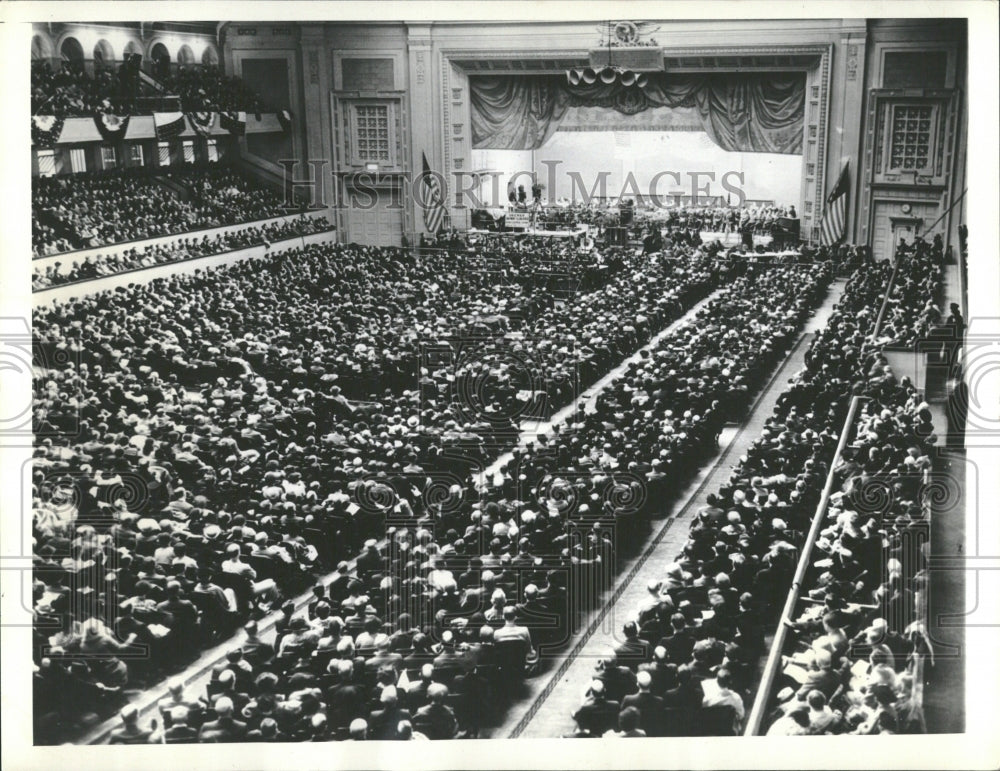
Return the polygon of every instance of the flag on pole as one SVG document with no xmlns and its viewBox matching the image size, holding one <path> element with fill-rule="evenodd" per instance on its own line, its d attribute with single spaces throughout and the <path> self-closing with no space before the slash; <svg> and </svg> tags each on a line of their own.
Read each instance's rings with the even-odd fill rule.
<svg viewBox="0 0 1000 771">
<path fill-rule="evenodd" d="M 432 174 L 425 155 L 422 153 L 423 165 L 423 172 L 422 176 L 423 194 L 424 222 L 426 227 L 431 233 L 436 234 L 440 231 L 446 214 L 440 182 L 436 175 Z"/>
<path fill-rule="evenodd" d="M 846 223 L 847 203 L 849 188 L 849 161 L 845 161 L 838 179 L 835 185 L 826 200 L 826 204 L 820 226 L 821 230 L 820 242 L 822 246 L 832 246 L 842 239 L 846 230 Z"/>
</svg>

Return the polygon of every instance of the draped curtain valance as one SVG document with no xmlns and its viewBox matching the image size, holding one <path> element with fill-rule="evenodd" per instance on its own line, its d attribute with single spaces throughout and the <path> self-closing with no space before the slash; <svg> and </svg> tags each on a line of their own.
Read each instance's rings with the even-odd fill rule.
<svg viewBox="0 0 1000 771">
<path fill-rule="evenodd" d="M 661 74 L 650 75 L 644 88 L 603 83 L 571 85 L 562 76 L 487 76 L 470 78 L 473 147 L 488 149 L 535 149 L 542 146 L 558 128 L 568 109 L 577 106 L 610 108 L 626 115 L 634 115 L 655 107 L 681 107 L 696 108 L 704 129 L 719 146 L 729 151 L 801 154 L 805 96 L 805 73 L 728 73 L 723 74 L 685 76 Z"/>
</svg>

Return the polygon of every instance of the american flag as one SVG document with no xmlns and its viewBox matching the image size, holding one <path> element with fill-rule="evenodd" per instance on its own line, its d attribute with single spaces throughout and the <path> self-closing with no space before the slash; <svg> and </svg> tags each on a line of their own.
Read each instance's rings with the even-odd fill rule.
<svg viewBox="0 0 1000 771">
<path fill-rule="evenodd" d="M 832 246 L 843 238 L 846 228 L 846 221 L 847 203 L 849 188 L 849 160 L 844 164 L 836 184 L 827 198 L 826 204 L 821 223 L 821 246 Z"/>
<path fill-rule="evenodd" d="M 432 174 L 425 155 L 422 153 L 423 165 L 422 185 L 423 185 L 424 220 L 426 228 L 433 234 L 437 234 L 440 230 L 444 221 L 446 214 L 440 181 L 436 175 Z"/>
</svg>

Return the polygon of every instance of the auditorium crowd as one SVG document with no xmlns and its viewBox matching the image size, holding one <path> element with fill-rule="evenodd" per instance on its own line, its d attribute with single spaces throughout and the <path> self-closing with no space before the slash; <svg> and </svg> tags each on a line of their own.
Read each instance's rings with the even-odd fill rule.
<svg viewBox="0 0 1000 771">
<path fill-rule="evenodd" d="M 240 78 L 226 75 L 216 66 L 179 65 L 174 71 L 150 70 L 164 89 L 162 93 L 139 83 L 136 92 L 124 83 L 118 72 L 119 65 L 95 68 L 90 73 L 81 64 L 64 60 L 56 71 L 48 61 L 34 60 L 31 64 L 31 114 L 61 117 L 89 117 L 102 114 L 129 115 L 150 114 L 151 110 L 134 98 L 145 94 L 153 96 L 169 95 L 179 97 L 181 110 L 185 112 L 243 111 L 253 113 L 272 111 L 279 108 L 268 104 Z"/>
<path fill-rule="evenodd" d="M 114 742 L 452 738 L 473 735 L 507 703 L 513 683 L 560 646 L 583 585 L 594 598 L 656 513 L 714 448 L 724 421 L 738 419 L 821 298 L 834 270 L 826 263 L 769 265 L 751 259 L 714 260 L 713 251 L 677 241 L 662 254 L 452 238 L 444 249 L 399 250 L 327 243 L 108 292 L 34 312 L 41 367 L 35 380 L 34 553 L 36 727 L 41 741 L 55 741 L 79 721 L 121 706 L 126 685 L 153 683 L 186 663 L 194 650 L 246 629 L 202 696 L 174 686 L 155 728 L 126 705 Z M 919 725 L 908 664 L 921 635 L 889 623 L 885 603 L 907 604 L 923 585 L 910 566 L 874 558 L 899 553 L 927 521 L 914 487 L 931 454 L 929 415 L 906 378 L 895 380 L 868 341 L 890 268 L 886 262 L 859 270 L 758 441 L 693 524 L 689 541 L 624 628 L 624 641 L 604 658 L 576 716 L 580 736 L 735 731 L 744 718 L 766 629 L 774 627 L 852 392 L 871 396 L 845 467 L 812 579 L 820 614 L 787 620 L 808 650 L 794 652 L 785 677 L 797 684 L 796 661 L 806 673 L 774 714 L 780 731 L 803 729 L 803 704 L 827 729 L 875 732 Z M 134 213 L 100 235 L 113 241 L 261 216 L 271 199 L 225 168 L 180 174 L 193 202 L 152 198 L 147 186 L 125 175 L 81 179 L 84 185 L 35 190 L 75 233 L 125 201 Z M 693 320 L 664 334 L 567 425 L 522 447 L 489 474 L 475 473 L 514 445 L 525 420 L 544 420 L 713 291 Z M 918 298 L 902 295 L 888 316 L 894 335 L 918 334 L 938 281 L 939 249 L 918 245 L 899 276 Z M 74 266 L 76 279 L 215 252 L 223 241 L 181 239 L 172 245 Z M 892 505 L 884 511 L 862 509 L 870 478 L 889 479 Z M 286 600 L 336 566 L 336 579 L 319 585 L 304 617 Z M 247 228 L 227 248 L 281 235 L 281 230 Z M 265 643 L 255 624 L 280 607 L 276 639 Z M 569 283 L 574 301 L 561 302 L 545 271 Z M 894 656 L 861 648 L 875 628 Z"/>
<path fill-rule="evenodd" d="M 943 267 L 945 256 L 940 235 L 936 235 L 931 243 L 919 238 L 898 248 L 896 253 L 903 266 L 900 278 L 895 284 L 886 306 L 886 313 L 877 340 L 879 344 L 904 347 L 912 347 L 917 341 L 926 339 L 932 335 L 935 329 L 948 321 L 939 306 L 942 296 Z"/>
<path fill-rule="evenodd" d="M 191 614 L 158 606 L 208 594 L 218 599 L 198 624 L 210 638 L 242 614 L 268 608 L 310 572 L 296 566 L 335 564 L 364 539 L 385 533 L 385 513 L 369 505 L 353 512 L 351 502 L 378 500 L 385 492 L 369 480 L 352 488 L 359 475 L 382 469 L 422 483 L 427 470 L 457 468 L 446 447 L 462 447 L 459 462 L 478 452 L 485 459 L 517 413 L 500 420 L 455 421 L 447 366 L 430 378 L 442 396 L 386 394 L 383 407 L 346 400 L 315 354 L 303 361 L 277 335 L 269 345 L 255 338 L 295 322 L 279 305 L 263 302 L 268 276 L 292 298 L 298 289 L 315 307 L 302 306 L 297 338 L 313 339 L 309 325 L 323 318 L 315 304 L 329 302 L 333 281 L 317 282 L 310 261 L 363 290 L 359 302 L 376 286 L 393 294 L 379 270 L 406 271 L 377 250 L 323 246 L 293 253 L 272 273 L 242 266 L 211 274 L 243 281 L 220 284 L 213 296 L 208 276 L 180 277 L 36 314 L 36 325 L 45 355 L 80 357 L 80 369 L 70 375 L 54 369 L 38 382 L 40 436 L 56 432 L 78 417 L 80 432 L 71 447 L 43 441 L 36 452 L 38 577 L 72 571 L 74 593 L 85 575 L 95 622 L 59 613 L 71 593 L 60 580 L 39 581 L 39 605 L 64 621 L 64 652 L 86 642 L 114 654 L 129 641 L 125 628 L 169 652 L 190 635 Z M 587 296 L 591 308 L 605 307 L 602 329 L 621 329 L 616 341 L 588 339 L 592 315 L 549 308 L 537 332 L 580 336 L 597 354 L 585 377 L 594 378 L 679 313 L 676 305 L 706 292 L 710 273 L 694 256 L 687 265 L 645 265 L 654 288 L 617 282 Z M 734 329 L 725 334 L 704 315 L 703 329 L 683 331 L 676 369 L 697 368 L 695 354 L 719 348 L 718 360 L 692 384 L 678 383 L 678 410 L 688 388 L 717 381 L 712 394 L 739 388 L 746 373 L 734 358 L 740 338 Z M 150 665 L 148 658 L 125 665 L 117 654 L 98 672 L 70 655 L 68 664 L 39 663 L 48 685 L 66 675 L 92 696 L 121 688 L 130 673 Z M 707 414 L 677 416 L 677 435 L 649 460 L 652 471 L 670 464 L 670 442 L 683 442 L 688 428 L 695 447 L 709 436 L 694 424 L 717 425 Z M 231 541 L 257 564 L 265 552 L 279 563 L 248 577 L 247 569 L 219 570 L 220 544 Z M 445 331 L 436 317 L 390 325 L 396 330 Z M 349 322 L 341 332 L 358 341 L 357 314 L 350 300 L 336 306 Z M 592 454 L 621 441 L 595 424 Z M 442 263 L 409 268 L 426 271 L 425 284 L 448 281 Z M 395 291 L 420 291 L 418 274 L 401 272 Z M 545 379 L 557 404 L 573 395 L 558 378 Z M 427 288 L 426 308 L 442 314 L 440 288 Z M 459 549 L 489 557 L 495 546 L 472 541 Z M 781 313 L 760 333 L 788 335 Z M 509 530 L 495 560 L 516 555 Z M 514 387 L 501 385 L 492 405 L 502 408 Z M 498 309 L 469 300 L 455 306 L 465 318 L 471 308 Z M 125 595 L 143 598 L 134 604 L 109 602 L 126 585 Z M 343 356 L 330 358 L 331 369 L 350 373 Z M 425 312 L 409 297 L 395 311 Z M 381 369 L 373 381 L 393 387 L 393 378 Z M 134 488 L 146 496 L 129 506 L 127 491 Z M 743 297 L 728 312 L 750 312 Z M 516 488 L 519 481 L 507 477 L 498 490 Z M 636 325 L 614 324 L 611 314 L 619 314 Z M 354 365 L 364 361 L 364 351 L 354 347 Z M 457 525 L 469 521 L 470 512 L 463 507 Z M 739 290 L 753 294 L 750 278 Z M 174 622 L 186 631 L 171 635 Z M 422 497 L 408 504 L 420 511 Z M 480 297 L 481 285 L 466 290 Z M 334 482 L 339 490 L 321 495 Z"/>
<path fill-rule="evenodd" d="M 82 261 L 74 260 L 68 270 L 62 270 L 62 263 L 56 262 L 42 270 L 35 268 L 31 288 L 35 290 L 109 276 L 123 272 L 213 255 L 263 244 L 269 248 L 275 242 L 328 230 L 330 225 L 326 217 L 301 218 L 257 227 L 250 225 L 241 229 L 213 236 L 179 238 L 172 242 L 128 249 L 117 254 L 88 256 Z"/>
<path fill-rule="evenodd" d="M 216 164 L 164 169 L 137 168 L 33 178 L 32 195 L 32 240 L 35 257 L 47 256 L 75 249 L 90 248 L 289 214 L 282 197 L 235 168 Z M 171 189 L 158 178 L 169 180 L 183 190 Z"/>
<path fill-rule="evenodd" d="M 856 424 L 855 435 L 833 477 L 839 486 L 831 501 L 805 582 L 805 608 L 797 619 L 782 619 L 792 630 L 766 728 L 769 735 L 915 733 L 924 731 L 919 658 L 930 653 L 925 626 L 926 576 L 919 557 L 928 535 L 929 504 L 923 492 L 935 440 L 929 411 L 908 378 L 896 378 L 870 340 L 882 295 L 892 272 L 888 261 L 855 272 L 829 322 L 810 347 L 804 368 L 780 398 L 773 415 L 726 485 L 698 512 L 683 550 L 648 587 L 649 595 L 623 629 L 622 641 L 601 662 L 575 716 L 579 736 L 733 734 L 742 730 L 755 689 L 757 664 L 764 653 L 764 633 L 777 623 L 853 394 L 868 398 Z M 918 280 L 924 266 L 915 260 L 902 270 L 903 281 Z"/>
</svg>

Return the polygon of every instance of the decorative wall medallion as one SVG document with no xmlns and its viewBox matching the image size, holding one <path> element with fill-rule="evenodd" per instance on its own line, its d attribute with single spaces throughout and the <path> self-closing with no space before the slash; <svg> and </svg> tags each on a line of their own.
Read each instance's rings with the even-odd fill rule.
<svg viewBox="0 0 1000 771">
<path fill-rule="evenodd" d="M 416 80 L 417 84 L 421 85 L 425 83 L 426 75 L 426 58 L 424 52 L 421 51 L 416 53 Z"/>
</svg>

